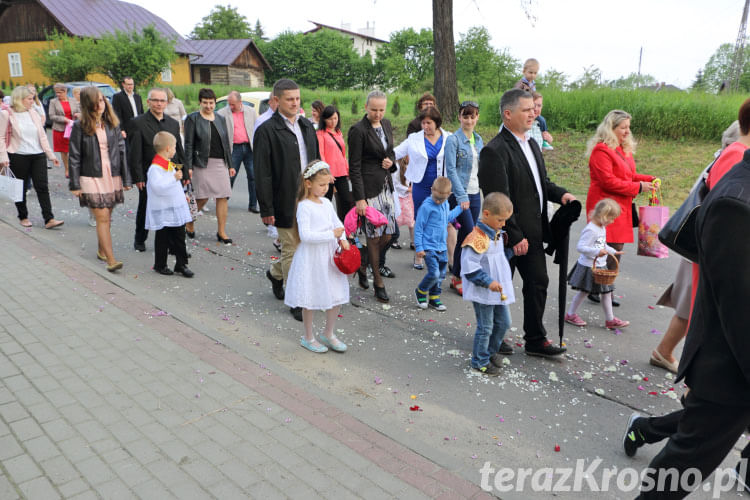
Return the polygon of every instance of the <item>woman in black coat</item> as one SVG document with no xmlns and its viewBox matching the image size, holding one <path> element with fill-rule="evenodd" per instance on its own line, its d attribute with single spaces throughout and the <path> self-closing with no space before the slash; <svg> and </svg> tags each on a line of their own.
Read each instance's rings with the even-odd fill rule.
<svg viewBox="0 0 750 500">
<path fill-rule="evenodd" d="M 84 87 L 81 93 L 81 118 L 73 124 L 69 144 L 69 187 L 72 193 L 79 198 L 80 207 L 89 207 L 95 218 L 98 243 L 97 258 L 107 263 L 107 270 L 113 272 L 121 268 L 124 264 L 114 259 L 111 234 L 111 212 L 115 205 L 124 203 L 123 191 L 131 188 L 130 172 L 126 163 L 125 145 L 119 125 L 119 121 L 109 102 L 96 87 Z"/>
<path fill-rule="evenodd" d="M 389 301 L 378 266 L 380 250 L 389 243 L 396 226 L 396 218 L 392 179 L 390 174 L 396 170 L 393 148 L 394 144 L 391 123 L 383 118 L 387 103 L 386 95 L 379 91 L 373 91 L 368 95 L 365 107 L 367 114 L 361 121 L 352 126 L 348 133 L 349 155 L 349 169 L 353 198 L 356 203 L 357 213 L 361 216 L 365 215 L 366 208 L 370 206 L 381 212 L 388 219 L 385 226 L 376 227 L 366 221 L 364 229 L 367 243 L 367 254 L 373 270 L 375 298 L 381 302 Z M 365 259 L 359 271 L 359 283 L 362 288 L 368 288 Z"/>
<path fill-rule="evenodd" d="M 205 88 L 199 91 L 200 110 L 192 113 L 185 120 L 184 131 L 185 167 L 189 172 L 194 189 L 198 211 L 202 209 L 210 197 L 216 200 L 216 213 L 218 224 L 216 236 L 219 242 L 229 245 L 233 240 L 226 235 L 226 223 L 228 211 L 228 199 L 231 195 L 230 178 L 235 175 L 235 170 L 232 166 L 228 133 L 223 119 L 216 119 L 214 112 L 216 101 L 215 93 L 211 89 Z M 194 227 L 192 222 L 185 226 L 188 237 L 194 237 Z"/>
</svg>

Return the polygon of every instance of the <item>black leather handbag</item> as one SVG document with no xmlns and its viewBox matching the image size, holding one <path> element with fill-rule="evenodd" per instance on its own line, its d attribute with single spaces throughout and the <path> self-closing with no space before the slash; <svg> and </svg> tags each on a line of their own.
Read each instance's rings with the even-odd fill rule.
<svg viewBox="0 0 750 500">
<path fill-rule="evenodd" d="M 709 190 L 706 181 L 709 172 L 716 160 L 716 158 L 703 172 L 691 190 L 687 198 L 662 228 L 658 235 L 660 242 L 684 257 L 694 262 L 698 261 L 697 241 L 695 229 L 695 224 L 698 212 L 703 201 Z"/>
</svg>

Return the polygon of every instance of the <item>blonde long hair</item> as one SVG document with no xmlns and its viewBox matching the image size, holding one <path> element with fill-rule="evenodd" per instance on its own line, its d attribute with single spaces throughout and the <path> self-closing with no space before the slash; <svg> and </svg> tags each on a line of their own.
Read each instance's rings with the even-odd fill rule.
<svg viewBox="0 0 750 500">
<path fill-rule="evenodd" d="M 81 111 L 81 117 L 80 121 L 82 130 L 86 135 L 92 135 L 96 134 L 96 126 L 99 119 L 98 109 L 99 101 L 99 97 L 103 95 L 99 89 L 93 86 L 87 86 L 81 92 L 81 99 L 80 103 Z M 110 128 L 114 128 L 119 125 L 119 121 L 108 99 L 104 98 L 105 110 L 101 117 L 102 121 Z"/>
<path fill-rule="evenodd" d="M 300 175 L 298 192 L 295 205 L 295 216 L 293 224 L 293 233 L 297 241 L 299 241 L 299 233 L 296 215 L 298 204 L 308 197 L 308 191 L 305 184 L 305 180 L 313 182 L 318 177 L 322 175 L 331 176 L 329 168 L 323 168 L 314 173 L 306 178 L 305 175 L 309 170 L 322 161 L 317 159 L 310 162 L 305 168 Z"/>
<path fill-rule="evenodd" d="M 27 110 L 23 104 L 23 100 L 31 94 L 30 90 L 25 86 L 18 86 L 13 89 L 11 96 L 11 107 L 14 112 L 26 112 Z"/>
<path fill-rule="evenodd" d="M 591 137 L 587 143 L 586 157 L 589 157 L 594 147 L 599 143 L 604 143 L 613 150 L 620 146 L 618 139 L 614 133 L 614 129 L 618 127 L 623 121 L 632 119 L 631 115 L 625 111 L 621 110 L 611 110 L 605 117 L 598 127 L 593 137 Z M 625 153 L 634 154 L 636 147 L 636 143 L 631 134 L 625 138 L 622 148 Z"/>
</svg>

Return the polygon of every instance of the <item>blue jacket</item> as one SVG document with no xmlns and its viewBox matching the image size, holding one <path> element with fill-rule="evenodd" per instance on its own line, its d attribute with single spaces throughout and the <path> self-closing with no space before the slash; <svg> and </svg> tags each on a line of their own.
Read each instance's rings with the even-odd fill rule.
<svg viewBox="0 0 750 500">
<path fill-rule="evenodd" d="M 452 189 L 458 203 L 469 201 L 468 195 L 466 191 L 471 172 L 473 155 L 471 144 L 461 128 L 454 133 L 446 138 L 444 159 L 447 176 L 452 181 Z M 483 142 L 481 136 L 475 132 L 473 133 L 478 156 L 483 146 Z"/>
<path fill-rule="evenodd" d="M 452 210 L 449 209 L 449 204 L 447 200 L 438 205 L 434 201 L 431 197 L 427 197 L 423 202 L 419 209 L 414 229 L 414 240 L 416 251 L 447 251 L 447 224 L 463 212 L 459 204 Z"/>
</svg>

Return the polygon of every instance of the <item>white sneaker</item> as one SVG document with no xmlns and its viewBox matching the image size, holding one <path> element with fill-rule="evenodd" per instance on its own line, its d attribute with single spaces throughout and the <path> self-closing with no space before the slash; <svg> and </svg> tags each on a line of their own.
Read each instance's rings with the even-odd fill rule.
<svg viewBox="0 0 750 500">
<path fill-rule="evenodd" d="M 96 227 L 96 220 L 91 210 L 89 210 L 89 217 L 88 222 L 89 226 L 94 227 Z"/>
</svg>

